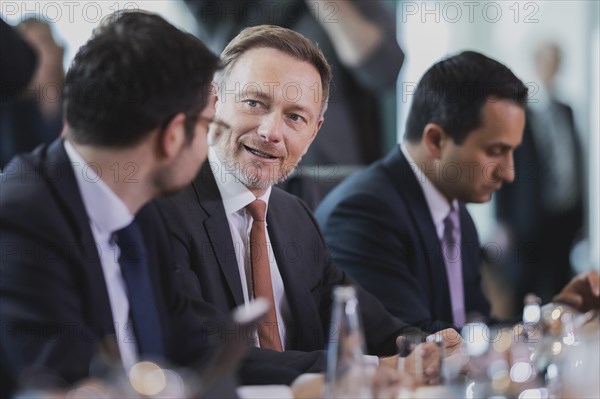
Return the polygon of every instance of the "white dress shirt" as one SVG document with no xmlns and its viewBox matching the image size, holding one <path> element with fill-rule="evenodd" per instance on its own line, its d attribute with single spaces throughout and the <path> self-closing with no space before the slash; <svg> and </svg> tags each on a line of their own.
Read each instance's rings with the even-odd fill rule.
<svg viewBox="0 0 600 399">
<path fill-rule="evenodd" d="M 442 242 L 444 230 L 444 220 L 450 211 L 451 206 L 443 195 L 433 184 L 419 167 L 405 147 L 401 145 L 401 151 L 409 163 L 422 189 L 432 218 L 435 226 L 438 237 Z M 457 199 L 453 199 L 452 206 L 455 209 L 459 209 L 459 204 Z M 456 226 L 456 227 L 460 233 L 460 225 Z"/>
<path fill-rule="evenodd" d="M 98 175 L 110 171 L 96 171 L 97 166 L 86 162 L 68 140 L 64 140 L 64 144 L 66 152 L 70 160 L 88 217 L 92 233 L 97 247 L 107 289 L 113 318 L 117 342 L 123 364 L 126 371 L 137 362 L 138 356 L 135 336 L 129 318 L 129 306 L 126 286 L 121 273 L 119 259 L 120 251 L 113 238 L 114 233 L 130 224 L 134 218 L 125 204 L 108 186 Z"/>
<path fill-rule="evenodd" d="M 208 156 L 223 203 L 231 234 L 242 286 L 244 300 L 246 305 L 253 297 L 253 287 L 251 263 L 249 240 L 252 223 L 252 217 L 245 207 L 256 199 L 255 195 L 238 179 L 231 173 L 227 172 L 225 164 L 220 160 L 211 146 Z M 270 237 L 267 229 L 266 236 L 274 297 L 277 321 L 283 349 L 285 350 L 286 332 L 282 311 L 287 307 L 283 282 L 272 249 Z M 267 204 L 267 215 L 271 187 L 270 186 L 262 197 L 258 197 Z M 255 335 L 255 345 L 259 346 L 258 336 Z"/>
</svg>

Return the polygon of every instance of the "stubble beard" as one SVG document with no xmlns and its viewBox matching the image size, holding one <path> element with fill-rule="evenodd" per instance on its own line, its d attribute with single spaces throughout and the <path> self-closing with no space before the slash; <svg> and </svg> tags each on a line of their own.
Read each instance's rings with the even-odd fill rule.
<svg viewBox="0 0 600 399">
<path fill-rule="evenodd" d="M 219 159 L 226 171 L 232 175 L 249 189 L 265 190 L 286 180 L 295 170 L 301 159 L 300 157 L 297 163 L 292 165 L 279 165 L 279 171 L 275 177 L 272 169 L 258 162 L 253 162 L 243 165 L 235 159 L 235 150 L 224 144 L 220 144 L 214 146 L 215 151 Z M 263 174 L 267 174 L 268 178 L 263 178 Z"/>
</svg>

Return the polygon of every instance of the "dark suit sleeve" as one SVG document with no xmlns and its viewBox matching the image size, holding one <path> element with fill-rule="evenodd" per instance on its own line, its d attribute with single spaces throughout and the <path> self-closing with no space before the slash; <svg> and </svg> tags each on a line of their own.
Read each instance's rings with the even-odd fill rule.
<svg viewBox="0 0 600 399">
<path fill-rule="evenodd" d="M 411 241 L 405 224 L 410 218 L 405 208 L 391 205 L 388 200 L 374 193 L 358 193 L 343 199 L 332 211 L 327 220 L 321 220 L 326 239 L 331 248 L 335 261 L 368 291 L 375 294 L 390 313 L 408 323 L 425 331 L 433 332 L 452 327 L 451 324 L 432 319 L 428 306 L 429 299 L 416 278 L 414 269 L 421 263 L 420 258 L 425 255 L 415 249 L 421 246 Z"/>
<path fill-rule="evenodd" d="M 28 234 L 10 229 L 3 225 L 0 230 L 1 237 L 2 259 L 0 270 L 0 282 L 1 355 L 1 373 L 2 397 L 7 397 L 7 391 L 13 383 L 25 374 L 51 373 L 52 379 L 46 380 L 51 386 L 63 386 L 74 382 L 88 375 L 88 366 L 98 347 L 100 336 L 98 331 L 88 326 L 83 316 L 85 312 L 78 293 L 83 288 L 75 280 L 76 273 L 67 252 Z"/>
<path fill-rule="evenodd" d="M 328 333 L 333 302 L 332 295 L 335 286 L 352 285 L 356 287 L 368 354 L 379 356 L 388 356 L 397 354 L 398 350 L 396 343 L 397 336 L 403 334 L 409 326 L 400 319 L 389 313 L 378 299 L 364 289 L 351 277 L 334 263 L 321 231 L 311 211 L 302 203 L 310 221 L 315 226 L 315 231 L 319 236 L 322 247 L 321 251 L 324 255 L 325 270 L 323 274 L 323 291 L 319 308 L 322 320 L 326 320 L 324 328 Z"/>
</svg>

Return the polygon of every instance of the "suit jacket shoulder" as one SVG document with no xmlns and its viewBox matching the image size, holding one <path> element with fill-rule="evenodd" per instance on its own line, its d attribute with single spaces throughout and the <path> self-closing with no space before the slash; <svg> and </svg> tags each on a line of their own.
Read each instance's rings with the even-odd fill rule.
<svg viewBox="0 0 600 399">
<path fill-rule="evenodd" d="M 87 375 L 88 366 L 103 339 L 114 335 L 114 328 L 105 284 L 97 284 L 104 280 L 96 248 L 72 170 L 61 142 L 56 140 L 50 147 L 42 147 L 9 163 L 2 177 L 0 207 L 0 227 L 2 254 L 0 289 L 0 312 L 2 320 L 9 328 L 0 345 L 2 349 L 1 371 L 2 387 L 10 392 L 23 371 L 32 367 L 41 371 L 47 369 L 55 373 L 60 380 L 71 383 Z"/>
</svg>

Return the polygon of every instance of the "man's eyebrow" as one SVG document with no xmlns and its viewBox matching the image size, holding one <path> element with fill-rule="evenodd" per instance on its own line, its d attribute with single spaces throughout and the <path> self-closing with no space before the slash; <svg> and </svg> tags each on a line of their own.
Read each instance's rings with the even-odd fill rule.
<svg viewBox="0 0 600 399">
<path fill-rule="evenodd" d="M 265 102 L 271 102 L 272 98 L 263 90 L 257 90 L 255 87 L 242 90 L 242 98 L 251 97 L 254 99 L 259 100 Z M 292 111 L 298 111 L 309 114 L 309 115 L 314 116 L 314 112 L 310 108 L 300 104 L 296 103 L 291 106 L 288 109 Z"/>
<path fill-rule="evenodd" d="M 242 90 L 241 95 L 242 93 L 243 97 L 250 96 L 262 101 L 270 101 L 271 97 L 266 93 L 262 90 L 256 90 L 255 88 L 252 88 L 248 89 Z"/>
<path fill-rule="evenodd" d="M 499 148 L 504 151 L 513 149 L 517 148 L 520 144 L 516 146 L 513 146 L 507 143 L 501 142 L 491 143 L 490 147 L 494 147 Z"/>
<path fill-rule="evenodd" d="M 315 115 L 314 114 L 311 109 L 300 104 L 295 104 L 289 108 L 292 111 L 298 111 L 309 114 L 311 117 Z"/>
</svg>

